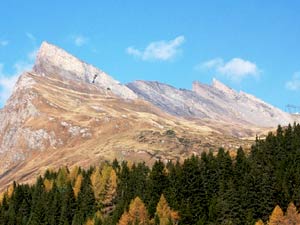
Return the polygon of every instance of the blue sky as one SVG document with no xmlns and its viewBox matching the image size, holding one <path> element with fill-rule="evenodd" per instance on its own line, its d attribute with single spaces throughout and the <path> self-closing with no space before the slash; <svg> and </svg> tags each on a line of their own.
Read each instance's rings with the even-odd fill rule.
<svg viewBox="0 0 300 225">
<path fill-rule="evenodd" d="M 292 0 L 281 1 L 259 0 L 242 1 L 238 0 L 214 1 L 200 1 L 158 0 L 146 1 L 142 0 L 84 1 L 37 1 L 5 0 L 1 2 L 0 15 L 0 106 L 5 101 L 15 81 L 22 70 L 30 68 L 34 60 L 34 54 L 43 40 L 59 46 L 85 61 L 98 67 L 123 83 L 138 80 L 156 80 L 168 83 L 176 87 L 190 89 L 193 81 L 197 80 L 204 83 L 210 83 L 213 76 L 233 88 L 253 94 L 278 107 L 284 109 L 286 104 L 300 105 L 300 1 Z"/>
</svg>

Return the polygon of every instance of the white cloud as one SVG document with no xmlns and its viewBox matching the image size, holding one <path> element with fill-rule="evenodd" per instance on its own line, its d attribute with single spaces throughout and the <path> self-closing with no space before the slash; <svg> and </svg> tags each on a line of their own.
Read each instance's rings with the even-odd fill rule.
<svg viewBox="0 0 300 225">
<path fill-rule="evenodd" d="M 217 58 L 210 60 L 203 63 L 197 66 L 196 65 L 196 69 L 208 69 L 213 70 L 217 73 L 225 76 L 229 79 L 233 81 L 238 82 L 242 80 L 244 78 L 252 76 L 253 77 L 257 77 L 259 76 L 261 72 L 257 65 L 254 63 L 250 61 L 239 58 L 234 58 L 227 62 L 226 62 L 221 58 Z"/>
<path fill-rule="evenodd" d="M 167 61 L 175 58 L 181 51 L 179 47 L 183 44 L 185 40 L 184 36 L 179 36 L 174 39 L 169 41 L 163 41 L 165 40 L 155 42 L 151 42 L 144 50 L 140 50 L 133 47 L 132 46 L 127 48 L 126 51 L 128 54 L 140 58 L 145 61 L 152 61 L 154 60 Z"/>
<path fill-rule="evenodd" d="M 24 33 L 26 34 L 27 38 L 31 40 L 33 42 L 34 42 L 36 41 L 36 37 L 31 33 L 29 32 Z"/>
<path fill-rule="evenodd" d="M 196 70 L 200 70 L 211 69 L 221 67 L 224 63 L 222 58 L 216 58 L 205 62 L 198 65 L 197 64 L 195 68 Z"/>
<path fill-rule="evenodd" d="M 287 89 L 292 91 L 296 91 L 300 90 L 300 71 L 295 73 L 294 74 L 291 80 L 287 81 L 285 85 L 285 86 Z"/>
<path fill-rule="evenodd" d="M 16 82 L 18 78 L 18 76 L 19 75 L 15 74 L 11 76 L 5 75 L 3 71 L 3 64 L 0 64 L 0 103 L 3 104 L 4 104 L 11 94 L 11 93 Z"/>
<path fill-rule="evenodd" d="M 88 38 L 81 35 L 76 35 L 78 36 L 74 36 L 72 37 L 74 44 L 78 47 L 80 47 L 84 45 L 88 42 Z"/>
<path fill-rule="evenodd" d="M 30 52 L 27 54 L 27 56 L 30 62 L 33 62 L 35 60 L 39 49 L 37 48 L 34 49 Z"/>
<path fill-rule="evenodd" d="M 17 81 L 19 77 L 24 71 L 28 71 L 32 68 L 36 52 L 36 50 L 33 50 L 27 54 L 27 58 L 24 60 L 17 61 L 13 66 L 14 72 L 11 74 L 6 74 L 3 69 L 5 65 L 0 63 L 0 106 L 3 105 L 10 96 L 14 87 L 14 86 Z"/>
<path fill-rule="evenodd" d="M 10 43 L 6 40 L 0 40 L 0 47 L 4 47 L 8 45 Z"/>
</svg>

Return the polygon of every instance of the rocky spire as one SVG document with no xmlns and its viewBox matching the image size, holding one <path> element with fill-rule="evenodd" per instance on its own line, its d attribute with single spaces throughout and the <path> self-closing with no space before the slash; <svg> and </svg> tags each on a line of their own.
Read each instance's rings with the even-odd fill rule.
<svg viewBox="0 0 300 225">
<path fill-rule="evenodd" d="M 64 81 L 64 82 L 73 81 L 84 83 L 109 90 L 113 93 L 123 98 L 130 99 L 135 99 L 137 96 L 128 88 L 124 85 L 115 80 L 104 72 L 97 68 L 82 61 L 60 48 L 47 42 L 43 42 L 38 52 L 35 64 L 33 70 L 33 72 L 41 76 L 51 76 Z M 97 79 L 93 80 L 96 74 Z"/>
<path fill-rule="evenodd" d="M 232 95 L 236 95 L 237 93 L 237 92 L 224 84 L 218 80 L 214 78 L 213 79 L 212 83 L 212 87 L 214 87 L 214 88 L 219 90 L 227 94 Z"/>
</svg>

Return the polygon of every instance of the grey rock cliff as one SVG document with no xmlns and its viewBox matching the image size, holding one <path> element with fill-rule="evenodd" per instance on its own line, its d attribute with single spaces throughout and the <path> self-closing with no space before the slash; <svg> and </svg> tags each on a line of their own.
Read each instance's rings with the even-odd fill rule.
<svg viewBox="0 0 300 225">
<path fill-rule="evenodd" d="M 91 84 L 96 73 L 97 77 L 93 85 L 102 89 L 109 90 L 116 95 L 126 99 L 135 99 L 137 98 L 136 94 L 124 85 L 115 80 L 104 72 L 97 68 L 82 61 L 63 50 L 57 47 L 46 42 L 43 42 L 38 52 L 35 64 L 33 70 L 33 72 L 42 76 L 52 76 L 57 78 L 65 82 L 70 82 L 73 84 L 77 82 L 82 83 L 87 83 Z"/>
<path fill-rule="evenodd" d="M 192 90 L 179 89 L 162 83 L 146 81 L 135 81 L 126 85 L 131 89 L 140 97 L 152 103 L 168 113 L 178 116 L 200 119 L 206 118 L 217 121 L 220 120 L 231 123 L 251 124 L 260 127 L 274 127 L 280 124 L 285 125 L 293 122 L 292 117 L 288 114 L 273 106 L 253 96 L 243 92 L 238 92 L 228 87 L 219 81 L 214 79 L 211 85 L 202 84 L 194 81 Z"/>
</svg>

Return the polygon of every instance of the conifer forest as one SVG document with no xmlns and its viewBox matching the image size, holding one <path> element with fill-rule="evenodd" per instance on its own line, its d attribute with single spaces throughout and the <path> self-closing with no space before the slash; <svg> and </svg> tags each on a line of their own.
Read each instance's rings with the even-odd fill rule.
<svg viewBox="0 0 300 225">
<path fill-rule="evenodd" d="M 269 133 L 265 139 L 257 138 L 250 151 L 245 151 L 239 147 L 235 156 L 231 156 L 225 149 L 220 148 L 216 155 L 212 152 L 203 152 L 201 156 L 192 156 L 183 162 L 167 162 L 157 161 L 150 167 L 143 163 L 131 163 L 123 161 L 104 162 L 96 166 L 85 169 L 78 167 L 67 168 L 63 167 L 58 170 L 47 170 L 44 175 L 37 178 L 35 184 L 20 184 L 14 183 L 1 195 L 0 214 L 0 224 L 7 225 L 119 225 L 145 225 L 152 224 L 169 225 L 173 224 L 192 225 L 213 225 L 222 224 L 227 225 L 300 224 L 300 216 L 298 212 L 300 205 L 300 124 L 294 124 L 285 128 L 279 127 L 275 133 Z"/>
</svg>

